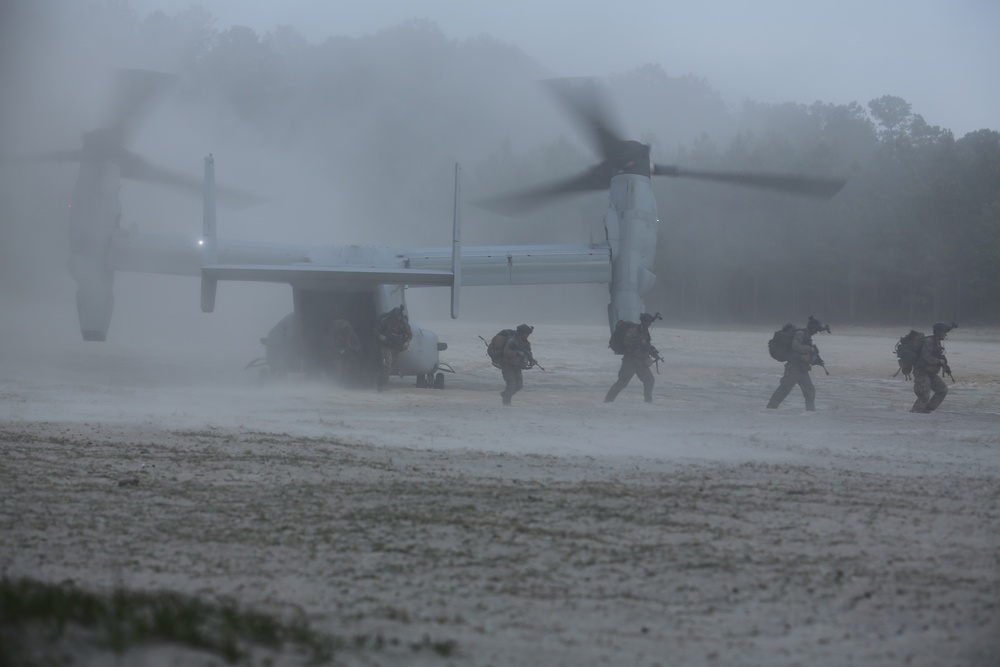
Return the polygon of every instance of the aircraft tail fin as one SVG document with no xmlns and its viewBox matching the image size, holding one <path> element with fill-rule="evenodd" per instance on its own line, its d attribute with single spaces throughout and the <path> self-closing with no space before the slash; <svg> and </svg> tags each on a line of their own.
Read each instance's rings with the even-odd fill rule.
<svg viewBox="0 0 1000 667">
<path fill-rule="evenodd" d="M 214 264 L 216 260 L 217 246 L 214 163 L 214 157 L 210 154 L 204 160 L 203 219 L 202 262 L 203 267 Z M 201 308 L 203 312 L 210 313 L 214 311 L 217 288 L 217 278 L 207 277 L 203 269 L 201 280 Z"/>
</svg>

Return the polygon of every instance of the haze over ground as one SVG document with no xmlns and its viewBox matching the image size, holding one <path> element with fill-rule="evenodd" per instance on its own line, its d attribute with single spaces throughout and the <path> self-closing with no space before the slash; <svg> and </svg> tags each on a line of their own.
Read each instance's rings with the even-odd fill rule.
<svg viewBox="0 0 1000 667">
<path fill-rule="evenodd" d="M 117 309 L 106 344 L 81 342 L 67 262 L 66 209 L 77 167 L 0 163 L 0 486 L 0 564 L 5 574 L 88 588 L 167 589 L 307 618 L 338 637 L 385 637 L 387 651 L 345 653 L 345 664 L 415 664 L 410 642 L 454 640 L 457 654 L 421 665 L 638 664 L 996 666 L 999 634 L 1000 333 L 964 323 L 947 340 L 956 381 L 939 413 L 911 415 L 912 387 L 893 373 L 892 345 L 906 326 L 840 326 L 818 339 L 831 374 L 815 373 L 818 412 L 804 413 L 798 392 L 776 411 L 763 407 L 782 370 L 764 351 L 772 325 L 655 326 L 652 339 L 664 356 L 652 406 L 644 403 L 637 380 L 610 406 L 602 402 L 619 362 L 606 348 L 606 287 L 463 291 L 463 307 L 484 319 L 447 320 L 447 290 L 411 291 L 411 315 L 450 343 L 441 359 L 455 367 L 441 392 L 393 377 L 390 392 L 350 391 L 301 378 L 263 385 L 245 364 L 263 351 L 257 339 L 292 308 L 288 286 L 223 284 L 213 316 L 200 313 L 198 279 L 121 273 L 116 276 Z M 482 160 L 499 144 L 516 157 L 564 133 L 546 170 L 570 169 L 585 157 L 565 118 L 524 81 L 544 75 L 605 74 L 659 61 L 670 76 L 694 72 L 733 99 L 842 103 L 898 93 L 932 124 L 962 132 L 998 123 L 947 116 L 953 111 L 988 113 L 996 46 L 981 39 L 996 23 L 992 4 L 839 3 L 834 17 L 786 4 L 713 5 L 707 14 L 654 2 L 590 4 L 571 17 L 543 3 L 497 5 L 468 25 L 451 24 L 477 5 L 332 4 L 346 16 L 295 19 L 296 3 L 206 3 L 220 23 L 250 22 L 253 7 L 289 12 L 250 26 L 260 34 L 292 22 L 314 43 L 329 34 L 364 35 L 422 14 L 453 41 L 490 31 L 499 42 L 467 40 L 451 51 L 435 31 L 421 27 L 339 45 L 290 69 L 300 83 L 315 61 L 344 77 L 298 93 L 329 93 L 319 112 L 246 118 L 210 95 L 244 71 L 239 61 L 191 99 L 168 98 L 136 136 L 137 153 L 197 175 L 205 152 L 216 152 L 219 180 L 273 196 L 271 203 L 243 214 L 220 211 L 221 236 L 312 243 L 447 243 L 450 227 L 451 165 Z M 123 46 L 114 10 L 76 42 L 72 31 L 38 35 L 0 23 L 0 152 L 71 149 L 98 120 L 101 67 L 156 65 L 156 40 Z M 741 215 L 711 217 L 712 244 L 691 237 L 669 249 L 695 262 L 736 262 L 746 252 L 719 248 L 766 199 L 714 190 L 694 203 L 679 186 L 660 202 L 667 234 L 684 205 L 710 215 L 726 202 Z M 606 197 L 597 192 L 559 212 L 566 227 L 511 223 L 469 212 L 465 240 L 599 240 Z M 122 186 L 124 225 L 193 239 L 200 231 L 202 202 L 128 182 Z M 512 410 L 500 406 L 501 375 L 489 365 L 478 337 L 525 320 L 536 325 L 535 354 L 547 371 L 531 370 Z M 617 100 L 632 132 L 644 133 L 671 100 L 622 93 Z M 782 230 L 814 235 L 824 204 L 800 203 L 760 246 L 782 241 Z M 670 116 L 659 138 L 668 152 L 706 128 Z M 171 665 L 171 648 L 156 646 L 119 664 Z M 850 91 L 785 92 L 784 83 L 833 84 L 847 76 Z M 368 73 L 343 84 L 355 71 L 338 67 L 341 52 Z M 110 655 L 92 653 L 75 664 L 108 664 Z M 61 12 L 82 6 L 68 0 L 44 5 Z M 899 32 L 906 47 L 877 50 Z M 450 77 L 421 78 L 436 62 Z M 824 66 L 804 54 L 813 47 L 829 58 Z M 788 34 L 802 50 L 779 49 Z M 261 53 L 248 38 L 240 55 Z M 951 63 L 944 79 L 931 64 Z M 976 20 L 948 21 L 947 11 Z"/>
<path fill-rule="evenodd" d="M 220 352 L 172 336 L 93 347 L 86 356 L 53 344 L 51 330 L 20 341 L 19 357 L 0 355 L 0 485 L 11 491 L 0 506 L 0 561 L 6 573 L 93 589 L 171 590 L 301 618 L 334 637 L 384 637 L 384 648 L 356 643 L 338 654 L 338 665 L 518 666 L 525 665 L 654 665 L 995 667 L 1000 656 L 1000 503 L 1000 375 L 1000 333 L 995 329 L 958 329 L 947 340 L 956 379 L 943 406 L 933 415 L 910 415 L 911 384 L 890 374 L 895 329 L 847 328 L 817 338 L 832 375 L 815 372 L 818 411 L 807 413 L 796 390 L 777 411 L 763 408 L 782 368 L 764 353 L 766 331 L 690 331 L 655 325 L 652 338 L 665 357 L 650 405 L 636 380 L 609 406 L 601 401 L 618 368 L 602 325 L 542 326 L 533 334 L 535 353 L 547 371 L 530 370 L 512 408 L 500 406 L 501 374 L 489 365 L 477 336 L 504 324 L 438 323 L 453 335 L 447 358 L 456 368 L 444 391 L 418 389 L 394 377 L 386 393 L 344 391 L 317 381 L 257 385 L 240 369 L 244 358 L 235 346 Z M 129 667 L 205 663 L 176 660 L 177 647 L 162 643 L 133 650 L 116 663 Z M 110 664 L 110 652 L 83 651 L 69 640 L 61 644 L 84 665 Z M 447 658 L 408 649 L 423 638 L 456 643 Z"/>
</svg>

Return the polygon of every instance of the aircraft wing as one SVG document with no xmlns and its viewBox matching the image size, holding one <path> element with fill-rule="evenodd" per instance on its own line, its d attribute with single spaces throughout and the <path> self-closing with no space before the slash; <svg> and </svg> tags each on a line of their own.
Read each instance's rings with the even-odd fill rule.
<svg viewBox="0 0 1000 667">
<path fill-rule="evenodd" d="M 379 284 L 403 284 L 411 286 L 450 286 L 454 282 L 451 271 L 452 247 L 394 249 L 351 246 L 323 247 L 219 240 L 215 262 L 202 266 L 202 247 L 196 238 L 148 234 L 120 230 L 112 240 L 113 267 L 117 270 L 174 275 L 203 276 L 207 279 L 282 283 L 318 290 L 360 290 Z M 595 244 L 571 244 L 463 247 L 460 251 L 461 286 L 605 283 L 611 282 L 611 250 L 607 242 Z"/>
<path fill-rule="evenodd" d="M 314 290 L 358 290 L 378 284 L 404 284 L 411 287 L 424 286 L 451 286 L 454 282 L 451 270 L 451 248 L 426 248 L 390 251 L 382 262 L 373 262 L 374 266 L 355 266 L 333 262 L 316 261 L 305 264 L 279 265 L 241 264 L 217 264 L 204 267 L 203 276 L 210 279 L 285 283 Z M 460 258 L 461 282 L 463 286 L 605 283 L 611 279 L 610 249 L 606 244 L 591 245 L 567 245 L 499 246 L 462 248 Z"/>
<path fill-rule="evenodd" d="M 324 291 L 345 291 L 362 290 L 377 284 L 397 284 L 433 286 L 449 286 L 453 284 L 453 276 L 450 270 L 430 270 L 357 267 L 343 266 L 297 265 L 217 264 L 203 267 L 202 273 L 205 278 L 219 280 L 287 283 L 301 288 Z"/>
<path fill-rule="evenodd" d="M 461 286 L 606 283 L 611 282 L 611 252 L 608 243 L 593 244 L 571 244 L 463 247 L 460 252 Z M 408 266 L 413 269 L 451 270 L 451 248 L 406 249 L 405 255 Z"/>
</svg>

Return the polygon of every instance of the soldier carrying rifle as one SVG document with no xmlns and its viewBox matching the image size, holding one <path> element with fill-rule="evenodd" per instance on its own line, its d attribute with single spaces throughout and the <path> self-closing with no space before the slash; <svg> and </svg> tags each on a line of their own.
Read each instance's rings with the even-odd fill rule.
<svg viewBox="0 0 1000 667">
<path fill-rule="evenodd" d="M 652 403 L 652 392 L 655 380 L 649 367 L 663 359 L 651 342 L 649 329 L 654 321 L 663 318 L 658 314 L 641 313 L 639 324 L 623 321 L 619 322 L 609 344 L 614 352 L 623 355 L 617 381 L 606 394 L 605 403 L 612 403 L 620 391 L 626 387 L 633 376 L 638 376 L 643 384 L 645 402 Z"/>
<path fill-rule="evenodd" d="M 802 329 L 794 329 L 793 334 L 790 330 L 794 328 L 789 324 L 783 331 L 789 332 L 787 354 L 776 356 L 772 350 L 772 357 L 785 359 L 785 369 L 779 385 L 774 391 L 767 405 L 768 409 L 776 409 L 788 395 L 796 384 L 800 386 L 805 402 L 805 410 L 814 412 L 816 391 L 809 374 L 813 365 L 822 366 L 826 372 L 825 364 L 819 356 L 818 348 L 812 343 L 812 336 L 821 331 L 830 331 L 829 325 L 822 325 L 814 316 L 809 316 L 806 327 Z"/>
<path fill-rule="evenodd" d="M 533 357 L 531 345 L 528 338 L 535 328 L 526 324 L 520 324 L 504 342 L 499 364 L 505 384 L 505 389 L 501 392 L 502 406 L 511 406 L 511 398 L 523 388 L 523 376 L 522 371 L 536 366 L 541 367 Z M 497 335 L 503 335 L 504 331 Z"/>
<path fill-rule="evenodd" d="M 930 413 L 940 405 L 948 393 L 947 385 L 938 373 L 947 374 L 954 381 L 945 353 L 943 342 L 950 330 L 958 326 L 954 322 L 950 325 L 941 322 L 933 324 L 933 334 L 924 337 L 916 361 L 913 366 L 914 392 L 917 397 L 911 409 L 915 413 Z"/>
</svg>

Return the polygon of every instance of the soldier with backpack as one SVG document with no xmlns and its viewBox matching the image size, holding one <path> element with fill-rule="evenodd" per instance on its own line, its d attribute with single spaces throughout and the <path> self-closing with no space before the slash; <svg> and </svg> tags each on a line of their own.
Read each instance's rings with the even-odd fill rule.
<svg viewBox="0 0 1000 667">
<path fill-rule="evenodd" d="M 912 365 L 914 380 L 914 392 L 917 397 L 911 409 L 912 413 L 931 413 L 941 404 L 948 392 L 947 385 L 938 373 L 951 375 L 951 370 L 946 358 L 943 342 L 950 330 L 958 326 L 954 322 L 950 325 L 941 322 L 933 324 L 933 332 L 931 336 L 924 336 Z"/>
<path fill-rule="evenodd" d="M 800 387 L 805 400 L 806 411 L 815 411 L 815 387 L 809 374 L 813 365 L 819 365 L 818 349 L 813 345 L 812 336 L 822 330 L 829 331 L 829 326 L 824 327 L 815 317 L 810 315 L 805 329 L 797 329 L 792 325 L 787 325 L 776 333 L 769 343 L 769 349 L 772 357 L 780 361 L 785 361 L 785 370 L 778 386 L 773 393 L 767 405 L 768 409 L 776 409 L 788 395 L 796 384 Z"/>
<path fill-rule="evenodd" d="M 500 368 L 505 384 L 505 388 L 501 393 L 502 405 L 511 406 L 511 397 L 523 388 L 523 370 L 531 368 L 537 364 L 532 354 L 531 346 L 528 337 L 533 331 L 533 327 L 526 324 L 521 324 L 514 330 L 505 329 L 498 333 L 488 345 L 487 352 L 496 367 Z"/>
<path fill-rule="evenodd" d="M 374 333 L 380 351 L 382 362 L 378 377 L 377 388 L 380 393 L 387 387 L 389 376 L 395 366 L 397 353 L 407 350 L 413 335 L 404 306 L 401 305 L 385 313 L 380 316 L 375 326 Z"/>
<path fill-rule="evenodd" d="M 659 353 L 651 343 L 649 328 L 655 320 L 663 318 L 658 314 L 641 313 L 638 324 L 633 322 L 619 321 L 608 345 L 615 354 L 622 354 L 622 360 L 617 380 L 607 393 L 604 402 L 609 403 L 613 402 L 622 389 L 626 387 L 633 376 L 638 376 L 643 384 L 645 402 L 652 403 L 652 392 L 655 380 L 649 367 L 661 359 Z"/>
<path fill-rule="evenodd" d="M 360 340 L 350 322 L 345 319 L 336 319 L 329 324 L 325 332 L 323 341 L 327 352 L 328 368 L 331 376 L 337 381 L 345 384 L 356 375 L 361 346 Z"/>
</svg>

